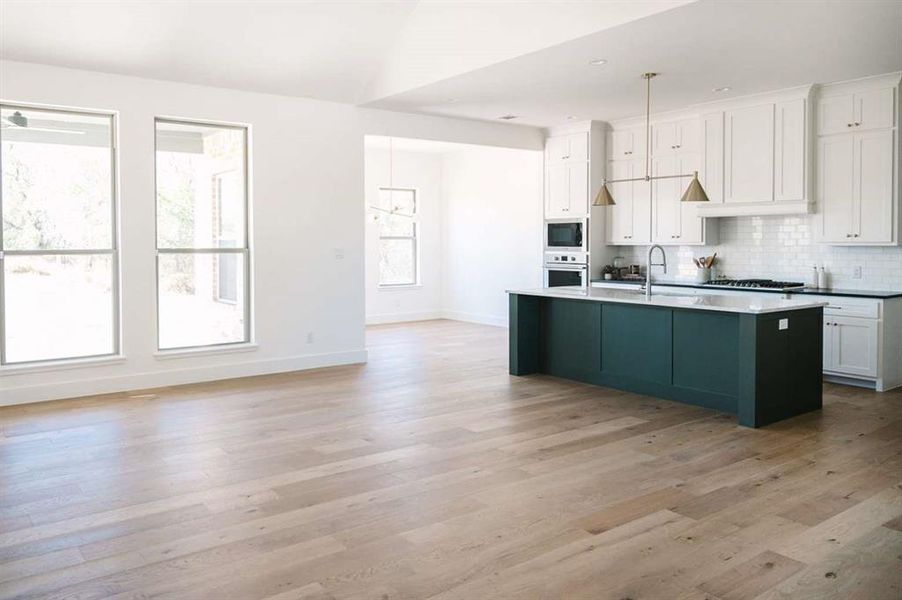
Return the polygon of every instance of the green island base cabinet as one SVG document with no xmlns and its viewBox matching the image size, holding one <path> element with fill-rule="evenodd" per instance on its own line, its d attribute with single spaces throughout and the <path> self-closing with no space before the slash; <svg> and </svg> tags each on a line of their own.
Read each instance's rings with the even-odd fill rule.
<svg viewBox="0 0 902 600">
<path fill-rule="evenodd" d="M 563 287 L 509 292 L 510 330 L 509 336 L 510 374 L 521 376 L 539 373 L 676 401 L 735 414 L 741 426 L 759 427 L 822 408 L 823 308 L 819 303 L 778 300 L 742 306 L 735 302 L 717 306 L 719 301 L 660 295 L 647 302 L 642 294 L 607 290 L 567 291 Z"/>
</svg>

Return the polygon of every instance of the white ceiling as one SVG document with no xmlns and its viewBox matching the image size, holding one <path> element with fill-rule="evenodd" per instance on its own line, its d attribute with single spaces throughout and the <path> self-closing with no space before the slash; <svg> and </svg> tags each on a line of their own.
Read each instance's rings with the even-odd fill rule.
<svg viewBox="0 0 902 600">
<path fill-rule="evenodd" d="M 155 0 L 1 0 L 0 5 L 0 58 L 272 93 L 357 103 L 407 90 L 677 6 L 690 0 L 608 0 L 599 3 L 580 0 L 533 0 L 518 2 L 443 0 L 201 0 L 179 1 Z"/>
<path fill-rule="evenodd" d="M 648 70 L 661 73 L 652 83 L 652 112 L 680 109 L 696 103 L 812 83 L 820 83 L 902 70 L 902 0 L 873 1 L 861 0 L 821 2 L 753 0 L 703 0 L 591 35 L 373 102 L 374 107 L 493 120 L 504 114 L 522 115 L 514 123 L 547 126 L 563 123 L 568 118 L 610 120 L 644 113 L 645 84 L 640 75 Z M 588 61 L 599 56 L 610 61 L 603 67 L 590 66 Z M 731 86 L 729 93 L 713 93 L 713 87 Z"/>
<path fill-rule="evenodd" d="M 313 97 L 395 110 L 494 120 L 504 114 L 522 115 L 514 123 L 548 127 L 573 118 L 606 120 L 641 114 L 645 95 L 640 73 L 651 70 L 662 73 L 653 83 L 653 110 L 662 111 L 729 96 L 902 70 L 902 0 L 836 0 L 825 2 L 794 0 L 649 0 L 645 1 L 525 0 L 520 1 L 406 0 L 281 1 L 213 0 L 179 2 L 135 0 L 86 1 L 0 0 L 0 58 L 288 95 Z M 609 60 L 603 68 L 587 65 L 595 57 Z M 717 96 L 711 89 L 731 85 L 732 91 Z"/>
<path fill-rule="evenodd" d="M 323 2 L 250 0 L 154 1 L 129 0 L 97 1 L 1 0 L 0 5 L 0 56 L 5 59 L 33 62 L 176 81 L 349 102 L 358 101 L 366 85 L 380 68 L 394 38 L 418 3 L 412 0 Z"/>
</svg>

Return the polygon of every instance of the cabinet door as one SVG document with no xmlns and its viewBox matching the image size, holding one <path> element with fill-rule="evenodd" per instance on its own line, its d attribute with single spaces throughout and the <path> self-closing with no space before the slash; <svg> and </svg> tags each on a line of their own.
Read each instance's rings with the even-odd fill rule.
<svg viewBox="0 0 902 600">
<path fill-rule="evenodd" d="M 699 121 L 696 119 L 687 119 L 676 122 L 676 150 L 679 152 L 697 152 L 699 148 Z"/>
<path fill-rule="evenodd" d="M 569 153 L 569 136 L 561 135 L 563 136 L 554 136 L 547 139 L 547 158 L 549 162 L 562 162 L 566 160 Z"/>
<path fill-rule="evenodd" d="M 569 209 L 569 187 L 568 166 L 564 164 L 557 164 L 548 166 L 548 182 L 546 202 L 546 216 L 566 216 Z"/>
<path fill-rule="evenodd" d="M 700 244 L 704 242 L 704 219 L 698 216 L 698 203 L 689 202 L 684 203 L 679 200 L 692 179 L 686 178 L 674 179 L 677 183 L 677 195 L 676 200 L 680 215 L 680 227 L 676 238 L 679 244 Z M 686 154 L 678 156 L 678 174 L 688 174 L 697 170 L 697 156 L 693 154 Z"/>
<path fill-rule="evenodd" d="M 888 243 L 892 241 L 893 199 L 893 131 L 889 129 L 859 133 L 854 136 L 854 157 L 853 176 L 855 188 L 855 208 L 853 212 L 854 226 L 854 241 L 872 243 Z"/>
<path fill-rule="evenodd" d="M 587 162 L 567 164 L 568 176 L 568 199 L 566 211 L 569 214 L 581 215 L 588 213 L 589 201 L 589 187 L 588 164 Z"/>
<path fill-rule="evenodd" d="M 851 242 L 853 225 L 852 218 L 855 191 L 853 170 L 854 136 L 849 135 L 820 138 L 818 156 L 818 209 L 822 215 L 821 233 L 822 241 L 833 242 Z"/>
<path fill-rule="evenodd" d="M 568 144 L 568 149 L 566 157 L 566 160 L 571 161 L 586 161 L 589 159 L 588 150 L 588 133 L 576 133 L 567 136 Z"/>
<path fill-rule="evenodd" d="M 851 130 L 855 121 L 854 98 L 853 94 L 845 94 L 820 98 L 818 102 L 817 122 L 818 126 L 818 133 L 822 135 L 842 132 Z"/>
<path fill-rule="evenodd" d="M 652 221 L 652 211 L 651 188 L 650 183 L 644 180 L 632 182 L 631 196 L 632 200 L 632 231 L 630 241 L 634 244 L 647 244 L 651 243 Z M 645 177 L 645 163 L 643 159 L 632 161 L 631 177 Z"/>
<path fill-rule="evenodd" d="M 609 242 L 617 244 L 628 244 L 632 235 L 633 217 L 632 186 L 630 182 L 609 184 L 609 190 L 615 201 L 615 205 L 608 208 Z M 610 179 L 627 179 L 632 177 L 631 161 L 619 160 L 609 162 L 608 174 Z"/>
<path fill-rule="evenodd" d="M 834 330 L 832 317 L 827 317 L 825 314 L 823 321 L 823 363 L 822 367 L 823 371 L 835 371 L 833 344 L 833 337 Z"/>
<path fill-rule="evenodd" d="M 701 135 L 702 149 L 701 165 L 699 177 L 711 203 L 723 203 L 724 138 L 723 127 L 723 112 L 718 112 L 704 115 L 701 120 Z"/>
<path fill-rule="evenodd" d="M 773 201 L 774 145 L 774 104 L 737 109 L 725 112 L 725 203 L 735 203 L 766 202 Z"/>
<path fill-rule="evenodd" d="M 878 321 L 851 317 L 831 317 L 833 333 L 833 351 L 832 370 L 839 373 L 869 377 L 877 377 L 877 360 L 878 350 L 877 345 Z"/>
<path fill-rule="evenodd" d="M 653 242 L 661 244 L 678 244 L 679 240 L 681 220 L 680 195 L 680 178 L 652 180 L 653 221 Z M 679 164 L 676 156 L 664 156 L 653 159 L 653 176 L 670 175 L 676 174 Z"/>
<path fill-rule="evenodd" d="M 779 103 L 775 106 L 775 159 L 774 163 L 775 175 L 775 201 L 801 200 L 805 198 L 805 167 L 807 139 L 806 132 L 806 102 L 803 98 Z"/>
<path fill-rule="evenodd" d="M 894 88 L 884 88 L 855 94 L 854 99 L 855 111 L 854 130 L 860 130 L 893 127 L 894 105 Z"/>
<path fill-rule="evenodd" d="M 626 128 L 612 131 L 609 138 L 611 149 L 610 159 L 627 159 L 639 156 L 644 156 L 645 151 L 644 134 L 645 130 L 636 128 Z"/>
<path fill-rule="evenodd" d="M 652 125 L 651 129 L 652 151 L 653 156 L 660 156 L 674 153 L 677 151 L 678 139 L 678 124 L 675 122 L 666 122 Z"/>
</svg>

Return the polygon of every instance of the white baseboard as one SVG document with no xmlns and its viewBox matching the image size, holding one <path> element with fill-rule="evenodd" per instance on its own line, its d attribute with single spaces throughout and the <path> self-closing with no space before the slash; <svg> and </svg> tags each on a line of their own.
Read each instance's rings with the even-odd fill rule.
<svg viewBox="0 0 902 600">
<path fill-rule="evenodd" d="M 508 316 L 499 316 L 484 314 L 472 313 L 460 311 L 443 311 L 442 318 L 461 321 L 508 328 Z"/>
<path fill-rule="evenodd" d="M 385 313 L 384 314 L 366 315 L 366 324 L 370 325 L 430 320 L 443 318 L 443 313 L 440 311 L 421 311 L 417 312 Z"/>
<path fill-rule="evenodd" d="M 172 369 L 99 378 L 78 379 L 66 382 L 21 387 L 4 390 L 0 402 L 0 406 L 6 406 L 152 388 L 242 377 L 286 372 L 333 366 L 363 363 L 367 362 L 367 350 L 351 351 L 304 355 L 275 359 L 256 360 L 179 369 Z"/>
</svg>

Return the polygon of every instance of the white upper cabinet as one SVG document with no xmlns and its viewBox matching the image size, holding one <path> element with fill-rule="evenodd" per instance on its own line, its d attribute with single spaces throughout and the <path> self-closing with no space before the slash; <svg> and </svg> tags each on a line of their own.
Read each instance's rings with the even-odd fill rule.
<svg viewBox="0 0 902 600">
<path fill-rule="evenodd" d="M 895 101 L 893 88 L 884 88 L 858 93 L 854 95 L 855 100 L 854 104 L 856 119 L 854 123 L 857 130 L 891 128 L 894 124 L 894 111 Z"/>
<path fill-rule="evenodd" d="M 612 160 L 637 158 L 645 156 L 646 150 L 646 131 L 644 127 L 630 127 L 612 131 L 608 133 L 608 158 Z"/>
<path fill-rule="evenodd" d="M 858 242 L 881 243 L 891 243 L 893 239 L 893 154 L 894 132 L 889 129 L 862 132 L 854 135 L 853 177 L 855 208 L 853 214 L 855 228 L 853 234 L 853 239 Z"/>
<path fill-rule="evenodd" d="M 889 244 L 893 242 L 894 205 L 893 200 L 893 156 L 894 130 L 877 130 L 841 136 L 825 136 L 820 139 L 818 157 L 818 184 L 821 219 L 821 241 L 846 244 Z"/>
<path fill-rule="evenodd" d="M 805 170 L 807 141 L 806 130 L 806 101 L 801 98 L 775 104 L 775 115 L 774 200 L 780 202 L 802 200 L 807 197 Z"/>
<path fill-rule="evenodd" d="M 725 141 L 724 174 L 724 203 L 760 203 L 774 201 L 774 104 L 764 104 L 756 106 L 727 110 L 724 114 Z"/>
<path fill-rule="evenodd" d="M 818 152 L 818 203 L 822 226 L 821 241 L 838 242 L 850 241 L 852 236 L 853 192 L 854 141 L 852 136 L 834 136 L 820 138 Z"/>
<path fill-rule="evenodd" d="M 702 148 L 699 178 L 711 203 L 723 203 L 723 185 L 724 145 L 723 112 L 716 112 L 702 115 L 700 125 L 700 135 Z"/>
<path fill-rule="evenodd" d="M 546 146 L 547 158 L 549 163 L 587 161 L 588 159 L 588 133 L 576 133 L 549 137 Z"/>
<path fill-rule="evenodd" d="M 569 211 L 570 206 L 569 187 L 569 173 L 568 166 L 564 164 L 557 164 L 555 165 L 549 165 L 546 172 L 546 203 L 545 210 L 546 216 L 566 216 Z"/>
<path fill-rule="evenodd" d="M 650 242 L 651 219 L 651 201 L 648 181 L 633 181 L 609 184 L 609 189 L 615 201 L 615 205 L 607 208 L 607 220 L 608 226 L 607 239 L 609 244 L 622 245 L 646 244 Z M 630 160 L 610 161 L 608 167 L 609 178 L 615 180 L 644 177 L 644 160 L 639 160 Z"/>
<path fill-rule="evenodd" d="M 818 102 L 818 133 L 822 135 L 849 131 L 854 127 L 855 115 L 853 94 L 846 94 L 820 98 Z"/>
<path fill-rule="evenodd" d="M 893 87 L 887 87 L 860 91 L 826 95 L 818 101 L 818 134 L 823 135 L 872 129 L 890 128 L 894 126 L 895 91 Z"/>
<path fill-rule="evenodd" d="M 898 243 L 900 223 L 898 189 L 898 133 L 895 122 L 895 107 L 899 76 L 895 75 L 824 86 L 818 104 L 818 114 L 817 173 L 818 225 L 815 229 L 820 242 L 845 245 L 893 245 Z"/>
<path fill-rule="evenodd" d="M 589 166 L 587 162 L 581 162 L 568 165 L 568 194 L 569 200 L 568 213 L 575 213 L 581 215 L 588 213 L 589 207 Z"/>
<path fill-rule="evenodd" d="M 547 169 L 547 180 L 545 213 L 547 217 L 583 216 L 588 212 L 588 162 L 580 163 L 563 163 L 549 165 Z"/>
<path fill-rule="evenodd" d="M 708 235 L 709 226 L 704 219 L 698 216 L 698 203 L 681 203 L 681 196 L 691 180 L 689 177 L 652 180 L 652 242 L 664 245 L 698 245 L 715 242 Z M 698 158 L 696 154 L 688 154 L 655 157 L 652 163 L 652 175 L 657 176 L 682 175 L 690 174 L 697 169 Z"/>
<path fill-rule="evenodd" d="M 683 120 L 658 123 L 653 125 L 651 130 L 652 148 L 652 155 L 657 156 L 681 152 L 696 152 L 698 148 L 698 132 L 699 124 L 697 119 L 685 119 Z"/>
</svg>

